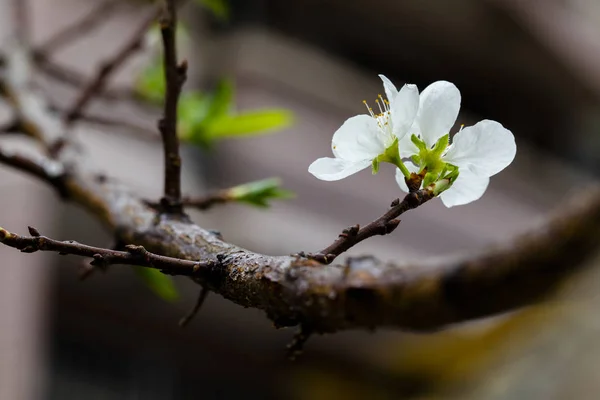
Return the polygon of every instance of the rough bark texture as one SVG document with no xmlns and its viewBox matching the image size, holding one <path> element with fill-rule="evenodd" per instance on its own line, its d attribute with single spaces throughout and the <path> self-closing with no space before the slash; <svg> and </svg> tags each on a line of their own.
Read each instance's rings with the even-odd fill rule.
<svg viewBox="0 0 600 400">
<path fill-rule="evenodd" d="M 351 258 L 340 264 L 326 266 L 304 257 L 285 256 L 275 257 L 254 253 L 223 241 L 214 233 L 189 222 L 162 216 L 121 183 L 98 173 L 86 172 L 85 160 L 32 160 L 28 163 L 16 162 L 12 154 L 0 159 L 4 163 L 41 177 L 56 187 L 64 198 L 79 205 L 98 218 L 119 242 L 143 246 L 150 252 L 176 258 L 207 262 L 207 267 L 198 270 L 193 279 L 204 287 L 242 306 L 263 309 L 278 327 L 300 325 L 307 330 L 324 333 L 348 329 L 372 329 L 378 327 L 389 327 L 413 330 L 433 330 L 452 323 L 495 314 L 528 304 L 548 293 L 567 275 L 576 271 L 582 260 L 598 246 L 600 231 L 600 189 L 592 189 L 560 207 L 557 215 L 542 229 L 476 256 L 409 265 L 387 264 L 372 257 Z M 25 87 L 5 77 L 2 83 L 2 91 L 17 110 L 28 105 L 23 99 Z M 45 136 L 43 119 L 27 121 L 25 133 L 37 138 Z M 61 174 L 49 173 L 47 166 L 62 163 Z M 255 234 L 262 234 L 258 226 Z"/>
</svg>

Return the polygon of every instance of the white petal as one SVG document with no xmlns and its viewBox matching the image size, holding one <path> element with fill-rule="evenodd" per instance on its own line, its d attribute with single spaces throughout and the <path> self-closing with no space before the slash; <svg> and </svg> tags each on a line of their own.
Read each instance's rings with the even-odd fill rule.
<svg viewBox="0 0 600 400">
<path fill-rule="evenodd" d="M 320 158 L 315 161 L 309 166 L 308 171 L 319 179 L 327 181 L 333 181 L 342 179 L 359 171 L 366 168 L 371 165 L 371 160 L 364 160 L 356 162 L 349 161 L 336 158 Z"/>
<path fill-rule="evenodd" d="M 408 193 L 408 188 L 405 181 L 405 178 L 402 172 L 397 167 L 396 171 L 395 178 L 398 185 L 400 186 L 401 190 Z M 418 167 L 411 162 L 407 162 L 409 163 L 405 163 L 405 165 L 409 171 L 410 172 L 415 172 L 415 173 L 419 172 L 419 167 Z"/>
<path fill-rule="evenodd" d="M 402 139 L 409 131 L 415 119 L 419 106 L 419 93 L 416 85 L 406 84 L 402 88 L 398 93 L 394 100 L 390 102 L 392 122 L 393 124 L 393 133 L 397 138 Z"/>
<path fill-rule="evenodd" d="M 457 87 L 452 83 L 445 81 L 437 81 L 428 86 L 420 95 L 420 104 L 418 114 L 415 123 L 413 127 L 420 136 L 429 147 L 433 146 L 439 138 L 449 133 L 456 120 L 460 108 L 461 96 Z"/>
<path fill-rule="evenodd" d="M 334 155 L 338 158 L 350 161 L 356 161 L 371 160 L 384 152 L 385 145 L 381 136 L 381 132 L 375 119 L 367 115 L 359 115 L 349 118 L 334 134 L 332 140 L 332 150 Z"/>
<path fill-rule="evenodd" d="M 516 154 L 516 146 L 513 134 L 496 121 L 484 120 L 471 127 L 465 128 L 456 134 L 453 139 L 453 143 L 444 157 L 444 160 L 460 167 L 468 167 L 479 174 L 487 176 L 491 176 L 499 172 L 508 166 L 513 160 Z"/>
<path fill-rule="evenodd" d="M 478 199 L 483 195 L 487 188 L 489 183 L 489 177 L 478 175 L 467 168 L 459 169 L 459 175 L 457 179 L 449 189 L 441 193 L 440 197 L 445 206 L 449 208 L 454 206 L 467 204 Z"/>
<path fill-rule="evenodd" d="M 398 93 L 398 91 L 395 85 L 385 76 L 381 74 L 379 76 L 383 82 L 384 88 L 386 95 L 387 98 L 390 103 L 394 101 L 396 96 Z"/>
<path fill-rule="evenodd" d="M 401 139 L 399 141 L 399 152 L 401 158 L 407 158 L 413 155 L 418 155 L 419 150 L 415 144 L 411 141 L 411 137 L 412 133 L 408 132 L 410 133 L 406 135 Z"/>
</svg>

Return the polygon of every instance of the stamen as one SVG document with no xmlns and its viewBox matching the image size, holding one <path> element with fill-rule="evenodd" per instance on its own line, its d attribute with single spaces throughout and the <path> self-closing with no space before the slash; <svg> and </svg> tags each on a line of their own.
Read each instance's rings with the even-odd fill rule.
<svg viewBox="0 0 600 400">
<path fill-rule="evenodd" d="M 382 106 L 380 102 L 379 103 L 379 99 L 377 99 L 375 100 L 379 108 L 380 114 L 384 114 L 384 109 L 383 111 Z M 381 97 L 381 95 L 378 96 Z"/>
<path fill-rule="evenodd" d="M 387 99 L 383 99 L 385 108 L 389 113 L 390 110 L 390 104 L 388 100 Z"/>
<path fill-rule="evenodd" d="M 367 100 L 363 100 L 363 103 L 366 107 L 368 111 L 371 116 L 371 117 L 375 118 L 375 116 L 373 112 L 372 108 L 369 107 L 366 101 Z"/>
</svg>

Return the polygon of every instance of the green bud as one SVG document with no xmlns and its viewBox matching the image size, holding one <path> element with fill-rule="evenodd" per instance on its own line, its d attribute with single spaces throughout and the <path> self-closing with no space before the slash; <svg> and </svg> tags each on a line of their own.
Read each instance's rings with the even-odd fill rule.
<svg viewBox="0 0 600 400">
<path fill-rule="evenodd" d="M 434 183 L 433 192 L 435 196 L 437 196 L 452 186 L 452 184 L 449 179 L 442 179 Z"/>
</svg>

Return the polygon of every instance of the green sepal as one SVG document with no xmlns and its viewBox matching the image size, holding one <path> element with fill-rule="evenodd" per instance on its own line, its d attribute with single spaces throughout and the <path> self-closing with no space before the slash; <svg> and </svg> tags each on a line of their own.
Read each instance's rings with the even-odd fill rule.
<svg viewBox="0 0 600 400">
<path fill-rule="evenodd" d="M 432 153 L 436 155 L 441 156 L 444 151 L 445 151 L 449 144 L 449 134 L 445 134 L 447 135 L 442 136 L 436 143 L 431 151 Z"/>
<path fill-rule="evenodd" d="M 372 173 L 373 175 L 377 174 L 379 170 L 380 162 L 377 157 L 372 160 Z"/>
<path fill-rule="evenodd" d="M 411 138 L 411 141 L 420 151 L 427 150 L 427 147 L 425 143 L 421 140 L 414 134 L 412 134 L 410 140 Z"/>
</svg>

